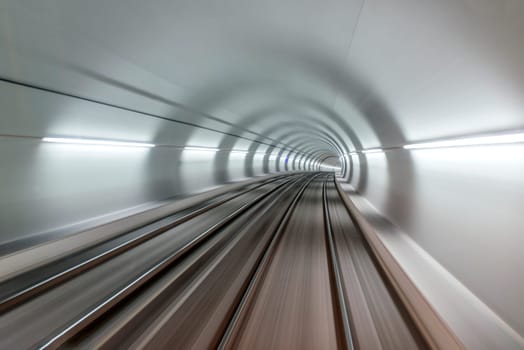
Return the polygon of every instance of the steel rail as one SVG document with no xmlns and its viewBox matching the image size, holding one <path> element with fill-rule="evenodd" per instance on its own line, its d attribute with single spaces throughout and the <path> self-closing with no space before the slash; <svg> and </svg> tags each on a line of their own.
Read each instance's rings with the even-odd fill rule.
<svg viewBox="0 0 524 350">
<path fill-rule="evenodd" d="M 346 350 L 354 350 L 354 344 L 351 332 L 351 324 L 349 318 L 349 310 L 348 303 L 346 299 L 346 293 L 343 282 L 339 258 L 336 250 L 327 196 L 326 184 L 332 176 L 330 174 L 323 183 L 322 192 L 322 201 L 324 216 L 325 230 L 328 254 L 329 259 L 330 277 L 331 282 L 335 296 L 334 300 L 338 307 L 335 307 L 338 320 L 341 323 L 343 336 L 343 345 Z"/>
<path fill-rule="evenodd" d="M 117 324 L 112 324 L 110 334 L 103 337 L 94 344 L 88 345 L 97 348 L 112 348 L 119 342 L 118 337 L 125 337 L 125 332 L 132 332 L 130 324 L 139 320 L 143 320 L 147 323 L 147 315 L 153 314 L 153 308 L 160 308 L 161 301 L 172 295 L 174 286 L 180 286 L 181 280 L 194 273 L 197 266 L 202 266 L 204 260 L 213 254 L 220 251 L 218 259 L 221 259 L 235 249 L 238 242 L 245 238 L 246 232 L 242 235 L 236 235 L 236 233 L 229 233 L 226 238 L 225 241 L 231 239 L 231 242 L 223 242 L 224 237 L 217 241 L 211 246 L 206 247 L 204 251 L 198 253 L 195 259 L 189 263 L 177 274 L 173 278 L 166 282 L 140 305 L 136 306 L 130 314 L 121 322 Z M 262 207 L 269 208 L 280 202 L 284 196 L 292 191 L 297 184 L 304 180 L 302 178 L 293 178 L 285 189 L 273 194 L 257 204 Z M 263 217 L 266 213 L 259 213 L 256 205 L 250 211 Z M 263 246 L 257 256 L 262 256 L 265 250 Z M 253 267 L 257 266 L 257 258 L 254 262 Z M 149 337 L 153 338 L 156 336 L 152 333 Z M 79 334 L 81 339 L 86 336 Z M 269 242 L 271 237 L 266 240 Z M 209 273 L 211 268 L 205 274 Z M 200 280 L 205 277 L 199 277 Z M 75 344 L 73 347 L 79 345 Z"/>
<path fill-rule="evenodd" d="M 301 187 L 291 203 L 286 209 L 286 211 L 277 228 L 255 270 L 249 278 L 249 283 L 245 290 L 241 299 L 231 319 L 228 324 L 219 344 L 217 347 L 218 350 L 225 350 L 233 339 L 234 334 L 238 327 L 255 295 L 256 291 L 264 277 L 275 253 L 282 236 L 291 216 L 295 209 L 305 190 L 309 185 L 319 174 L 315 174 Z"/>
<path fill-rule="evenodd" d="M 108 260 L 125 252 L 189 220 L 238 197 L 264 186 L 285 178 L 285 176 L 280 176 L 262 182 L 254 187 L 244 190 L 236 194 L 192 211 L 178 218 L 179 212 L 173 214 L 137 229 L 119 236 L 114 237 L 109 240 L 87 248 L 81 252 L 63 258 L 59 260 L 69 262 L 72 258 L 87 254 L 92 250 L 101 245 L 138 231 L 145 230 L 145 232 L 129 240 L 119 244 L 99 254 L 89 257 L 77 264 L 72 266 L 70 265 L 56 273 L 52 272 L 42 279 L 42 273 L 39 273 L 39 269 L 46 269 L 49 265 L 43 266 L 3 282 L 0 286 L 4 285 L 7 287 L 0 294 L 0 313 L 5 312 L 27 300 L 80 274 L 103 263 Z M 18 283 L 18 287 L 16 281 L 27 277 L 28 273 L 37 275 L 40 280 L 29 283 Z M 191 208 L 189 208 L 180 212 L 191 210 Z M 197 207 L 202 204 L 198 204 L 192 207 Z M 20 288 L 19 284 L 24 284 Z M 54 264 L 58 264 L 55 260 Z"/>
<path fill-rule="evenodd" d="M 147 282 L 151 280 L 187 253 L 195 248 L 212 235 L 220 230 L 249 209 L 262 200 L 281 188 L 290 184 L 285 182 L 267 192 L 259 196 L 252 201 L 243 205 L 232 213 L 228 215 L 219 222 L 215 224 L 186 243 L 176 251 L 165 257 L 157 263 L 128 283 L 122 288 L 105 298 L 88 311 L 85 312 L 67 325 L 62 327 L 37 345 L 36 348 L 41 349 L 56 349 L 70 338 L 113 307 L 123 300 L 129 295 Z"/>
</svg>

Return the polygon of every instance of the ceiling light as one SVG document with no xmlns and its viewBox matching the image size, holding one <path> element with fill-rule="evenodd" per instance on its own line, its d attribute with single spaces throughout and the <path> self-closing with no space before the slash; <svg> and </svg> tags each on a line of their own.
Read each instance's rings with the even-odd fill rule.
<svg viewBox="0 0 524 350">
<path fill-rule="evenodd" d="M 340 170 L 341 168 L 336 166 L 326 165 L 322 165 L 320 166 L 325 168 L 332 169 Z"/>
<path fill-rule="evenodd" d="M 128 142 L 120 141 L 100 140 L 93 139 L 73 138 L 65 138 L 49 137 L 45 137 L 41 140 L 45 142 L 57 143 L 70 144 L 87 145 L 106 146 L 129 147 L 140 147 L 151 148 L 156 146 L 154 144 L 138 142 Z"/>
<path fill-rule="evenodd" d="M 187 146 L 183 148 L 185 149 L 184 150 L 192 151 L 205 152 L 218 152 L 219 150 L 218 148 L 202 147 Z"/>
<path fill-rule="evenodd" d="M 362 153 L 368 154 L 371 153 L 378 153 L 383 152 L 383 150 L 379 148 L 376 148 L 372 149 L 362 150 Z"/>
<path fill-rule="evenodd" d="M 488 145 L 499 144 L 517 143 L 524 142 L 524 133 L 516 133 L 514 134 L 509 134 L 488 136 L 476 137 L 454 139 L 439 141 L 423 143 L 409 144 L 402 147 L 405 149 L 413 149 L 436 148 L 458 147 L 463 146 Z"/>
</svg>

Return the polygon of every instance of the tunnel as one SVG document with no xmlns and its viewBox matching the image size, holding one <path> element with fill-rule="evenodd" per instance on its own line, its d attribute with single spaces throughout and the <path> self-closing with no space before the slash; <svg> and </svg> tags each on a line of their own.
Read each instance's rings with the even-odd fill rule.
<svg viewBox="0 0 524 350">
<path fill-rule="evenodd" d="M 269 0 L 261 1 L 149 0 L 0 0 L 0 349 L 407 349 L 524 349 L 524 2 L 517 0 Z"/>
</svg>

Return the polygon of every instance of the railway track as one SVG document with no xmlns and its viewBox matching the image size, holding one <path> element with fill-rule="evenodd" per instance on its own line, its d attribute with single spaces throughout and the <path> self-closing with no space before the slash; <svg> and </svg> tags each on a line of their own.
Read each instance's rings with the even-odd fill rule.
<svg viewBox="0 0 524 350">
<path fill-rule="evenodd" d="M 177 349 L 424 349 L 428 347 L 378 266 L 361 234 L 349 215 L 336 189 L 332 173 L 286 175 L 251 186 L 239 192 L 220 197 L 173 215 L 49 265 L 40 267 L 0 284 L 0 349 L 100 348 Z"/>
</svg>

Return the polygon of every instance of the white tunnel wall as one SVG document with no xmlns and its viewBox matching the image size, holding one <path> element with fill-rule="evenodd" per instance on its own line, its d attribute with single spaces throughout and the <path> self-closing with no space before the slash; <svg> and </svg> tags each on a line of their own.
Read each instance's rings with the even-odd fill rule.
<svg viewBox="0 0 524 350">
<path fill-rule="evenodd" d="M 513 144 L 440 149 L 396 150 L 366 155 L 367 167 L 365 184 L 359 190 L 379 211 L 406 233 L 447 270 L 514 329 L 520 334 L 524 334 L 524 322 L 521 308 L 515 307 L 515 301 L 523 302 L 524 293 L 524 279 L 520 277 L 524 267 L 522 251 L 524 244 L 523 224 L 524 202 L 524 144 Z M 357 160 L 354 171 L 357 175 L 351 182 L 357 189 L 362 177 Z"/>
<path fill-rule="evenodd" d="M 2 194 L 0 198 L 0 243 L 54 230 L 149 202 L 199 192 L 227 182 L 245 179 L 250 175 L 260 175 L 277 171 L 277 156 L 280 150 L 275 148 L 272 154 L 274 158 L 266 156 L 263 145 L 256 148 L 263 150 L 248 154 L 221 150 L 217 152 L 194 150 L 185 150 L 173 145 L 215 147 L 224 135 L 220 133 L 168 121 L 160 120 L 78 99 L 5 83 L 0 83 L 0 103 L 2 107 L 0 161 L 2 168 L 0 175 Z M 79 136 L 92 139 L 155 142 L 157 147 L 147 148 L 77 145 L 42 142 L 41 138 L 47 136 Z M 234 146 L 241 150 L 248 149 L 250 142 L 239 138 Z M 248 174 L 245 160 L 252 157 L 252 174 Z M 278 159 L 280 171 L 285 171 L 285 158 Z M 268 162 L 269 172 L 264 172 L 264 162 Z M 90 125 L 107 125 L 101 129 Z"/>
</svg>

